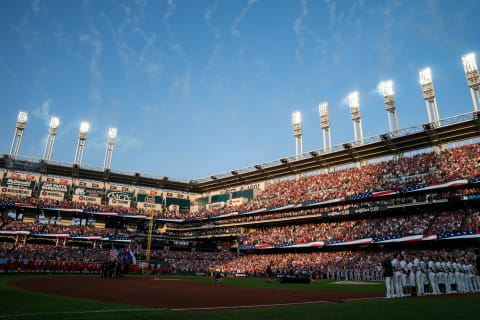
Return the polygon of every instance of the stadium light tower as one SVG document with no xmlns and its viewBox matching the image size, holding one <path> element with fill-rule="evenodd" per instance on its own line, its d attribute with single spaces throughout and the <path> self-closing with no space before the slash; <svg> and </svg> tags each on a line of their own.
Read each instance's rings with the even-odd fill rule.
<svg viewBox="0 0 480 320">
<path fill-rule="evenodd" d="M 296 143 L 296 157 L 298 160 L 299 156 L 299 151 L 298 149 L 299 145 L 299 141 L 300 143 L 300 154 L 303 154 L 303 146 L 302 125 L 302 118 L 301 113 L 300 111 L 296 111 L 292 113 L 293 133 Z"/>
<path fill-rule="evenodd" d="M 477 111 L 478 109 L 478 105 L 480 102 L 479 88 L 480 86 L 480 80 L 477 63 L 476 62 L 476 58 L 474 53 L 470 53 L 462 56 L 462 60 L 467 80 L 468 85 L 470 89 L 474 106 L 474 110 Z"/>
<path fill-rule="evenodd" d="M 438 110 L 432 79 L 431 71 L 428 67 L 419 71 L 420 83 L 422 87 L 423 96 L 425 100 L 428 114 L 429 122 L 433 121 L 439 125 L 439 115 Z M 433 120 L 431 119 L 433 115 Z"/>
<path fill-rule="evenodd" d="M 106 169 L 110 169 L 113 155 L 113 149 L 115 142 L 117 134 L 117 128 L 115 127 L 111 127 L 108 132 L 108 136 L 107 145 L 104 163 L 104 170 Z"/>
<path fill-rule="evenodd" d="M 330 126 L 329 113 L 328 102 L 323 102 L 319 104 L 319 109 L 320 121 L 323 134 L 323 138 L 324 152 L 327 152 L 326 133 L 327 131 L 328 133 L 328 150 L 331 151 L 331 137 Z"/>
<path fill-rule="evenodd" d="M 20 110 L 18 114 L 16 125 L 16 128 L 11 147 L 10 152 L 10 156 L 17 157 L 21 144 L 21 143 L 23 136 L 24 131 L 28 117 L 28 111 Z"/>
<path fill-rule="evenodd" d="M 398 127 L 398 123 L 396 109 L 395 99 L 394 92 L 393 81 L 389 80 L 385 82 L 383 82 L 383 91 L 385 107 L 386 111 L 387 111 L 389 127 L 391 133 L 393 132 L 392 128 L 391 117 L 392 115 L 394 123 L 395 131 L 397 134 L 399 129 Z"/>
<path fill-rule="evenodd" d="M 359 101 L 359 95 L 357 91 L 356 91 L 349 94 L 348 99 L 350 107 L 350 112 L 353 123 L 355 139 L 355 141 L 357 141 L 359 135 L 361 144 L 363 144 L 363 133 Z M 358 125 L 358 135 L 357 132 L 357 123 Z"/>
<path fill-rule="evenodd" d="M 48 135 L 44 151 L 43 158 L 45 160 L 50 160 L 52 154 L 56 136 L 58 128 L 60 121 L 58 117 L 52 115 L 49 127 Z"/>
<path fill-rule="evenodd" d="M 81 122 L 78 141 L 75 156 L 74 164 L 76 164 L 80 165 L 82 162 L 84 151 L 87 134 L 90 126 L 88 122 Z"/>
</svg>

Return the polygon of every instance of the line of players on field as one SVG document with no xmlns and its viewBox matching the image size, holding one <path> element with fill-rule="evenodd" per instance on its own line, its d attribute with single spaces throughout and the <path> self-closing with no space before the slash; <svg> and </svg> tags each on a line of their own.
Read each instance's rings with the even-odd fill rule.
<svg viewBox="0 0 480 320">
<path fill-rule="evenodd" d="M 477 252 L 476 258 L 470 261 L 466 258 L 459 258 L 455 259 L 450 256 L 437 258 L 430 256 L 421 257 L 419 256 L 408 256 L 397 255 L 391 260 L 387 258 L 382 264 L 384 271 L 384 275 L 387 292 L 386 298 L 397 298 L 409 296 L 438 295 L 443 294 L 480 292 L 480 270 L 479 265 L 480 259 Z"/>
</svg>

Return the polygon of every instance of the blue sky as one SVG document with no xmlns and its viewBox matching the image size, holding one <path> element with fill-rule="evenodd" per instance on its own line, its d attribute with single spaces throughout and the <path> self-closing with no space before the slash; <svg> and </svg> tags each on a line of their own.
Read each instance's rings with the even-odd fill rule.
<svg viewBox="0 0 480 320">
<path fill-rule="evenodd" d="M 389 131 L 382 98 L 375 90 L 381 80 L 394 80 L 400 128 L 427 121 L 427 115 L 418 80 L 418 69 L 431 66 L 441 118 L 471 111 L 473 107 L 461 62 L 461 55 L 472 51 L 480 54 L 480 1 L 374 1 L 360 0 L 290 1 L 284 0 L 192 1 L 168 0 L 106 1 L 0 1 L 0 109 L 0 151 L 8 154 L 18 109 L 28 110 L 30 115 L 20 153 L 29 156 L 42 156 L 50 115 L 58 115 L 61 121 L 53 156 L 57 160 L 73 162 L 80 121 L 90 121 L 90 126 L 83 163 L 103 166 L 108 126 L 118 126 L 118 137 L 112 164 L 113 168 L 188 178 L 197 178 L 294 154 L 295 148 L 290 114 L 297 109 L 303 111 L 304 151 L 320 148 L 322 143 L 317 104 L 329 101 L 333 145 L 353 140 L 353 130 L 348 108 L 343 101 L 351 91 L 358 89 L 365 137 Z"/>
</svg>

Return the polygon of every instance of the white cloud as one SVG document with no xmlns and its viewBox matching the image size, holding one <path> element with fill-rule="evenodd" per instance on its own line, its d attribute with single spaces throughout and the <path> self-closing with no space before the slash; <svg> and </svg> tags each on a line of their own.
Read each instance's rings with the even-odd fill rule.
<svg viewBox="0 0 480 320">
<path fill-rule="evenodd" d="M 163 21 L 168 30 L 169 28 L 170 30 L 170 23 L 169 21 L 170 17 L 174 15 L 176 10 L 176 8 L 175 4 L 173 0 L 168 0 L 168 9 L 166 13 L 165 13 L 163 17 Z"/>
<path fill-rule="evenodd" d="M 41 105 L 36 107 L 32 112 L 32 116 L 38 118 L 39 118 L 44 121 L 44 122 L 47 126 L 49 125 L 51 116 L 50 107 L 53 102 L 54 101 L 50 99 L 46 99 Z"/>
<path fill-rule="evenodd" d="M 293 29 L 297 37 L 297 39 L 301 46 L 305 45 L 304 44 L 304 39 L 303 32 L 305 29 L 304 18 L 309 15 L 308 14 L 309 12 L 306 4 L 306 0 L 302 0 L 301 3 L 301 12 L 299 16 L 297 18 L 294 23 Z"/>
<path fill-rule="evenodd" d="M 325 4 L 328 6 L 329 10 L 330 20 L 329 27 L 328 27 L 331 32 L 333 30 L 336 17 L 336 13 L 335 12 L 336 8 L 336 4 L 335 0 L 324 0 Z"/>
<path fill-rule="evenodd" d="M 376 88 L 371 90 L 370 93 L 373 94 L 377 94 L 382 97 L 383 97 L 383 89 L 386 82 L 387 81 L 381 81 L 377 84 Z"/>
<path fill-rule="evenodd" d="M 119 132 L 116 141 L 117 139 L 116 144 L 121 151 L 128 151 L 136 149 L 142 149 L 143 145 L 143 144 L 140 140 L 136 138 L 131 136 L 123 135 Z"/>
<path fill-rule="evenodd" d="M 240 36 L 240 32 L 238 29 L 238 25 L 242 22 L 251 6 L 258 2 L 258 0 L 249 0 L 247 4 L 242 10 L 239 16 L 235 19 L 233 24 L 231 28 L 231 34 L 235 36 Z"/>
<path fill-rule="evenodd" d="M 40 10 L 40 0 L 33 0 L 32 5 L 33 10 L 35 14 L 35 15 L 39 15 L 38 14 Z"/>
</svg>

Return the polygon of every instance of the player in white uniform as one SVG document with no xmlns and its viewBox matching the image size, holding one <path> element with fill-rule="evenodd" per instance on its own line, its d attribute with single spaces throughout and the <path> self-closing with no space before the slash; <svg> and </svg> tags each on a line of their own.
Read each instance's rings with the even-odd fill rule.
<svg viewBox="0 0 480 320">
<path fill-rule="evenodd" d="M 463 293 L 465 292 L 464 285 L 462 279 L 462 271 L 463 269 L 461 263 L 459 259 L 457 259 L 455 264 L 453 265 L 455 272 L 455 278 L 457 286 L 457 292 L 459 293 Z"/>
<path fill-rule="evenodd" d="M 453 269 L 451 256 L 448 256 L 446 266 L 448 271 L 447 280 L 448 284 L 447 284 L 449 292 L 450 293 L 454 293 L 453 291 L 453 287 L 455 283 L 455 279 Z"/>
<path fill-rule="evenodd" d="M 444 274 L 442 264 L 440 260 L 440 258 L 439 257 L 435 263 L 436 271 L 436 276 L 437 285 L 439 289 L 440 293 L 442 293 L 442 288 L 444 292 Z"/>
<path fill-rule="evenodd" d="M 407 259 L 407 268 L 408 274 L 407 279 L 408 285 L 410 288 L 410 293 L 412 296 L 416 296 L 416 292 L 415 273 L 414 265 L 411 259 Z"/>
<path fill-rule="evenodd" d="M 471 274 L 471 271 L 473 271 L 473 269 L 471 265 L 469 264 L 467 259 L 466 258 L 464 266 L 465 282 L 466 289 L 467 293 L 472 293 L 473 291 L 472 281 L 471 281 L 473 277 L 473 274 Z"/>
<path fill-rule="evenodd" d="M 435 295 L 439 295 L 440 293 L 436 279 L 436 269 L 434 259 L 431 257 L 429 257 L 428 266 L 428 279 L 432 288 L 432 294 Z"/>
<path fill-rule="evenodd" d="M 399 256 L 396 257 L 396 258 L 392 260 L 392 267 L 394 271 L 394 275 L 393 279 L 394 289 L 395 292 L 394 297 L 401 297 L 403 292 L 403 287 L 402 289 L 401 281 L 402 273 L 400 267 Z"/>
<path fill-rule="evenodd" d="M 417 295 L 419 296 L 423 296 L 424 294 L 424 285 L 422 277 L 422 269 L 421 265 L 423 261 L 421 261 L 417 258 L 419 257 L 415 257 L 413 263 L 413 267 L 415 278 L 415 279 L 417 286 Z"/>
<path fill-rule="evenodd" d="M 407 276 L 408 272 L 407 267 L 407 263 L 403 256 L 402 255 L 400 263 L 401 275 L 401 282 L 402 288 L 401 297 L 406 297 L 407 295 L 404 288 L 408 287 L 407 280 Z"/>
<path fill-rule="evenodd" d="M 449 270 L 448 270 L 446 258 L 442 258 L 441 266 L 443 273 L 443 281 L 445 288 L 445 290 L 444 290 L 446 294 L 450 294 L 451 293 L 451 289 L 449 277 Z"/>
</svg>

